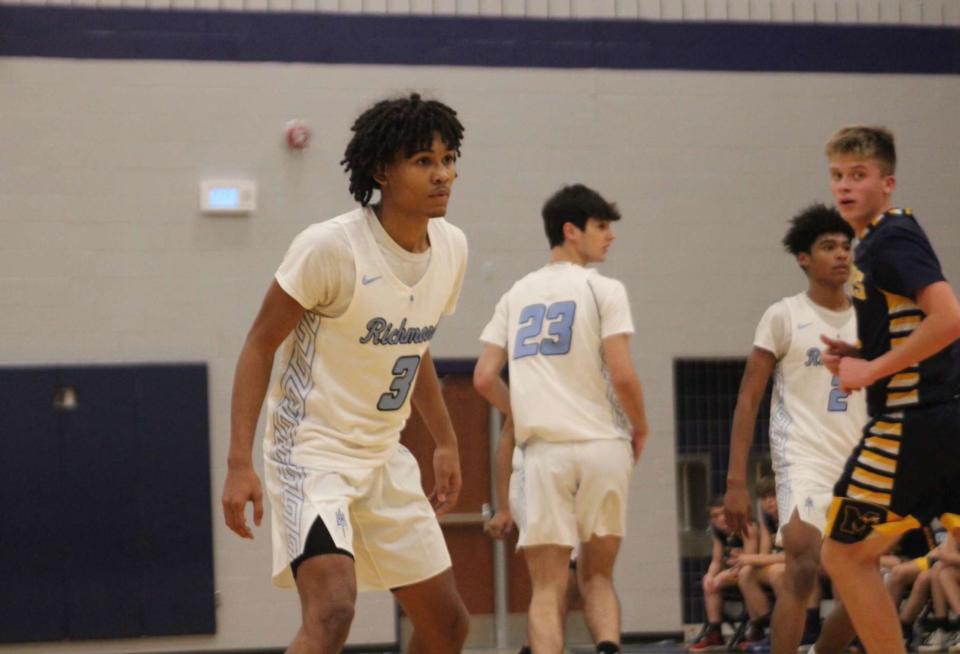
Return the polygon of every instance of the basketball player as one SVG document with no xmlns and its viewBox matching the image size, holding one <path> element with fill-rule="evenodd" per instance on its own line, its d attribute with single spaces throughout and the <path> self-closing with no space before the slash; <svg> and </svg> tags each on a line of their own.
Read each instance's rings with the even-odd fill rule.
<svg viewBox="0 0 960 654">
<path fill-rule="evenodd" d="M 515 528 L 521 534 L 526 524 L 526 508 L 523 473 L 523 450 L 516 446 L 512 419 L 508 417 L 505 422 L 498 441 L 495 456 L 495 467 L 498 503 L 496 512 L 485 526 L 486 533 L 495 538 L 506 539 Z M 568 611 L 581 601 L 576 573 L 577 548 L 572 551 L 567 576 L 567 590 L 562 608 L 561 623 L 565 624 Z M 531 654 L 531 648 L 525 644 L 517 654 Z M 509 499 L 505 502 L 501 499 L 505 497 Z"/>
<path fill-rule="evenodd" d="M 361 207 L 333 219 L 310 226 L 294 239 L 272 282 L 238 359 L 233 391 L 231 442 L 223 500 L 226 525 L 245 539 L 253 537 L 244 514 L 246 502 L 254 504 L 254 523 L 259 525 L 262 515 L 261 486 L 250 459 L 253 439 L 276 348 L 282 344 L 281 374 L 270 389 L 264 451 L 267 490 L 272 506 L 273 582 L 280 587 L 296 585 L 302 605 L 302 625 L 287 653 L 339 653 L 349 633 L 358 588 L 390 588 L 414 626 L 409 652 L 440 654 L 461 651 L 470 618 L 455 587 L 450 560 L 436 516 L 455 505 L 461 484 L 457 442 L 427 347 L 441 317 L 454 311 L 465 268 L 467 249 L 464 233 L 443 219 L 455 177 L 463 127 L 451 107 L 415 95 L 378 102 L 358 117 L 342 163 L 350 176 L 350 191 Z M 411 453 L 397 443 L 413 403 L 436 441 L 434 508 L 421 489 L 418 465 Z M 380 190 L 379 203 L 369 204 L 375 190 Z"/>
<path fill-rule="evenodd" d="M 808 288 L 802 293 L 782 299 L 767 309 L 759 323 L 741 384 L 733 421 L 725 506 L 730 527 L 737 533 L 743 528 L 750 500 L 746 486 L 747 459 L 754 434 L 757 411 L 771 375 L 774 379 L 769 435 L 785 561 L 784 577 L 771 620 L 771 647 L 774 654 L 795 654 L 803 634 L 807 607 L 818 580 L 819 554 L 833 488 L 866 420 L 863 394 L 851 395 L 841 390 L 821 359 L 821 333 L 842 340 L 855 340 L 856 322 L 851 302 L 844 289 L 850 273 L 852 229 L 837 212 L 822 205 L 813 205 L 794 217 L 782 243 L 807 276 Z"/>
<path fill-rule="evenodd" d="M 835 488 L 827 524 L 828 537 L 823 546 L 823 562 L 864 646 L 871 654 L 904 653 L 897 612 L 878 572 L 877 561 L 905 531 L 916 528 L 938 513 L 944 527 L 960 535 L 960 408 L 960 344 L 960 305 L 922 228 L 909 210 L 892 208 L 896 155 L 893 134 L 882 127 L 847 127 L 834 134 L 826 146 L 833 195 L 839 211 L 860 239 L 856 250 L 852 292 L 858 321 L 859 351 L 851 338 L 837 339 L 825 334 L 827 366 L 839 376 L 841 391 L 867 389 L 869 421 Z"/>
<path fill-rule="evenodd" d="M 518 544 L 524 550 L 533 588 L 528 624 L 530 646 L 538 654 L 559 654 L 563 649 L 562 609 L 567 588 L 567 568 L 572 549 L 581 544 L 577 569 L 586 620 L 599 652 L 619 652 L 620 608 L 612 583 L 613 567 L 625 528 L 627 492 L 632 465 L 641 452 L 647 433 L 641 387 L 630 358 L 629 337 L 634 330 L 624 286 L 584 266 L 604 261 L 614 237 L 611 223 L 621 218 L 615 206 L 590 189 L 580 184 L 562 188 L 545 203 L 542 213 L 551 252 L 549 264 L 518 281 L 498 302 L 493 318 L 480 335 L 485 345 L 476 367 L 474 382 L 479 391 L 504 413 L 513 415 L 517 443 L 524 449 L 524 483 L 527 519 Z M 508 359 L 511 383 L 509 391 L 499 375 Z"/>
</svg>

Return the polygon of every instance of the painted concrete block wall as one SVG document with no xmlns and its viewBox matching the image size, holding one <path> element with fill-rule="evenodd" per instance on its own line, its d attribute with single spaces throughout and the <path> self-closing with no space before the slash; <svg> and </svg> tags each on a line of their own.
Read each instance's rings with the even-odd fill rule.
<svg viewBox="0 0 960 654">
<path fill-rule="evenodd" d="M 653 434 L 631 484 L 630 529 L 617 569 L 626 632 L 661 631 L 680 628 L 680 594 L 676 528 L 671 361 L 677 356 L 746 354 L 758 318 L 769 303 L 804 286 L 802 275 L 778 245 L 787 219 L 807 202 L 829 199 L 822 144 L 835 127 L 854 122 L 884 123 L 896 131 L 900 145 L 899 199 L 914 209 L 931 236 L 950 278 L 960 275 L 960 225 L 954 215 L 960 200 L 960 131 L 954 111 L 960 100 L 960 77 L 815 75 L 533 70 L 3 59 L 0 67 L 0 364 L 203 360 L 209 362 L 214 515 L 225 473 L 230 387 L 237 353 L 271 276 L 293 236 L 307 225 L 353 207 L 339 164 L 351 120 L 375 98 L 416 89 L 445 100 L 459 111 L 468 130 L 450 216 L 471 239 L 471 262 L 458 313 L 442 325 L 432 347 L 435 357 L 476 357 L 478 336 L 500 294 L 519 276 L 541 264 L 548 254 L 538 215 L 543 200 L 563 182 L 584 181 L 619 203 L 624 215 L 605 273 L 624 280 L 630 293 L 637 330 L 632 348 L 646 392 Z M 0 652 L 101 652 L 217 649 L 284 645 L 296 630 L 296 597 L 269 587 L 269 533 L 262 527 L 253 543 L 234 538 L 218 520 L 215 525 L 216 580 L 221 599 L 216 637 L 156 641 L 0 647 Z M 199 215 L 197 189 L 202 178 L 253 177 L 260 186 L 260 209 L 250 218 L 211 218 Z M 297 116 L 312 123 L 315 144 L 303 153 L 290 153 L 281 141 L 284 122 Z M 370 622 L 360 622 L 354 636 L 376 641 Z"/>
</svg>

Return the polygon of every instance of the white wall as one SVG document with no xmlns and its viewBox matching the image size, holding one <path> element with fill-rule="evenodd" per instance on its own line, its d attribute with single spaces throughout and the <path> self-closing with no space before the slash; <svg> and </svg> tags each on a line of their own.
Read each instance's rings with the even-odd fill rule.
<svg viewBox="0 0 960 654">
<path fill-rule="evenodd" d="M 76 61 L 5 58 L 0 67 L 0 364 L 199 360 L 209 362 L 216 583 L 222 599 L 216 637 L 78 644 L 0 647 L 0 652 L 105 652 L 280 646 L 289 641 L 297 621 L 296 598 L 269 586 L 269 535 L 262 527 L 253 543 L 233 537 L 220 523 L 218 502 L 228 441 L 228 401 L 235 357 L 271 276 L 291 238 L 304 226 L 352 207 L 339 162 L 354 115 L 382 95 L 420 88 L 457 108 L 467 128 L 459 184 L 451 203 L 450 219 L 464 228 L 471 242 L 471 266 L 458 313 L 441 327 L 432 347 L 435 357 L 477 355 L 477 336 L 498 297 L 514 278 L 541 264 L 548 255 L 538 215 L 543 200 L 563 182 L 583 181 L 618 202 L 625 214 L 605 272 L 627 283 L 638 329 L 633 346 L 649 405 L 652 438 L 631 487 L 630 530 L 617 570 L 626 631 L 665 631 L 681 626 L 674 486 L 672 359 L 677 356 L 745 354 L 757 319 L 769 303 L 804 286 L 802 276 L 778 245 L 788 218 L 807 202 L 829 199 L 822 144 L 835 127 L 852 122 L 882 122 L 896 131 L 900 148 L 899 199 L 917 212 L 952 278 L 960 272 L 960 225 L 953 214 L 960 201 L 960 77 L 800 75 L 381 67 L 167 62 Z M 199 180 L 232 175 L 252 176 L 260 184 L 260 210 L 248 218 L 207 218 L 196 209 Z M 316 131 L 313 147 L 293 154 L 281 142 L 284 123 L 295 116 L 308 120 Z M 354 628 L 358 639 L 373 637 L 363 622 Z"/>
</svg>

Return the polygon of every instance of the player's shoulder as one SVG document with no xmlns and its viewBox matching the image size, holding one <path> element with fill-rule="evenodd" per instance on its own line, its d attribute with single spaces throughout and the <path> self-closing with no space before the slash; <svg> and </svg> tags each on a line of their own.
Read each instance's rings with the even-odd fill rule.
<svg viewBox="0 0 960 654">
<path fill-rule="evenodd" d="M 341 238 L 346 238 L 346 229 L 349 224 L 364 220 L 363 208 L 358 208 L 334 217 L 313 223 L 305 228 L 300 232 L 300 236 L 316 239 Z"/>
<path fill-rule="evenodd" d="M 894 238 L 901 237 L 905 235 L 920 234 L 925 236 L 925 232 L 911 209 L 907 208 L 893 208 L 886 212 L 875 230 L 878 240 L 885 238 Z"/>
<path fill-rule="evenodd" d="M 430 224 L 438 233 L 443 234 L 448 238 L 459 243 L 466 244 L 467 240 L 465 233 L 461 228 L 449 222 L 444 217 L 432 218 Z"/>
<path fill-rule="evenodd" d="M 594 268 L 585 268 L 585 273 L 584 277 L 588 284 L 597 288 L 617 292 L 626 290 L 624 283 L 618 279 L 604 275 Z"/>
<path fill-rule="evenodd" d="M 764 315 L 771 315 L 785 313 L 789 312 L 790 305 L 796 303 L 800 295 L 791 295 L 789 296 L 785 296 L 777 300 L 766 307 L 764 311 Z"/>
<path fill-rule="evenodd" d="M 432 243 L 431 247 L 437 246 L 441 240 L 445 245 L 453 254 L 455 258 L 461 258 L 466 256 L 468 246 L 466 236 L 462 229 L 446 220 L 444 217 L 430 219 L 429 228 L 431 235 Z"/>
<path fill-rule="evenodd" d="M 317 222 L 307 226 L 296 235 L 293 242 L 293 247 L 312 249 L 346 251 L 351 249 L 349 238 L 347 234 L 347 227 L 351 221 L 356 221 L 358 214 L 361 219 L 363 214 L 353 211 L 333 218 Z"/>
</svg>

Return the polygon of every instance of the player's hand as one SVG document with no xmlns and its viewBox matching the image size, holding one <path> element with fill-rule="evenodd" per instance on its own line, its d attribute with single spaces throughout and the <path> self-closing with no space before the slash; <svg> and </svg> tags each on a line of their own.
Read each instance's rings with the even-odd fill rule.
<svg viewBox="0 0 960 654">
<path fill-rule="evenodd" d="M 749 513 L 750 497 L 744 482 L 729 482 L 724 499 L 724 513 L 727 525 L 733 535 L 746 535 L 749 522 Z"/>
<path fill-rule="evenodd" d="M 837 339 L 831 338 L 825 335 L 820 335 L 821 341 L 827 346 L 822 353 L 822 360 L 825 366 L 835 376 L 839 374 L 840 359 L 847 357 L 857 357 L 859 354 L 859 349 L 853 344 Z"/>
<path fill-rule="evenodd" d="M 451 510 L 457 503 L 462 484 L 458 447 L 453 447 L 444 446 L 435 448 L 433 460 L 435 477 L 435 487 L 429 498 L 437 515 L 441 516 Z"/>
<path fill-rule="evenodd" d="M 496 514 L 484 525 L 484 532 L 494 538 L 501 539 L 506 537 L 514 529 L 514 523 L 510 510 L 498 510 Z"/>
<path fill-rule="evenodd" d="M 248 526 L 245 515 L 245 507 L 248 501 L 253 503 L 253 519 L 256 526 L 261 524 L 263 513 L 263 503 L 261 483 L 252 465 L 243 467 L 228 469 L 227 477 L 224 486 L 222 501 L 225 523 L 233 531 L 243 538 L 253 539 L 253 534 Z"/>
<path fill-rule="evenodd" d="M 836 374 L 839 378 L 839 386 L 842 392 L 849 392 L 868 387 L 876 381 L 870 362 L 862 359 L 847 357 L 843 357 L 839 363 L 838 371 Z"/>
<path fill-rule="evenodd" d="M 856 345 L 837 339 L 832 338 L 821 334 L 820 339 L 827 347 L 823 353 L 844 357 L 855 357 L 859 356 L 859 349 Z"/>
<path fill-rule="evenodd" d="M 646 424 L 640 427 L 635 427 L 631 429 L 633 460 L 635 465 L 639 460 L 643 451 L 647 439 L 648 431 Z"/>
</svg>

